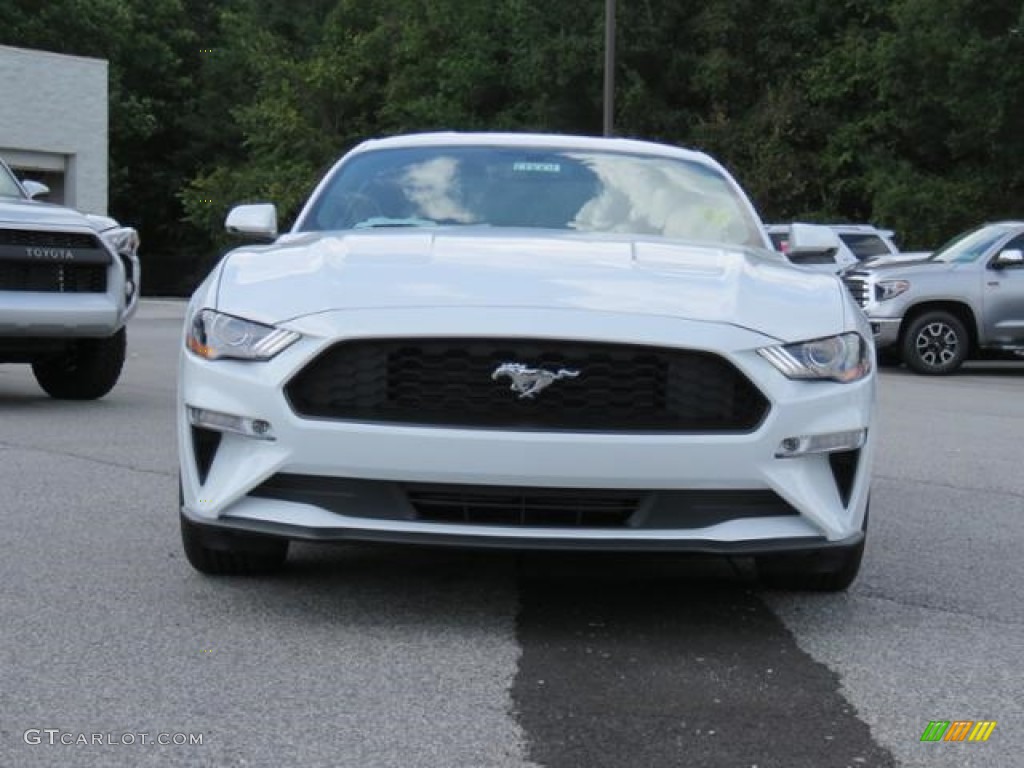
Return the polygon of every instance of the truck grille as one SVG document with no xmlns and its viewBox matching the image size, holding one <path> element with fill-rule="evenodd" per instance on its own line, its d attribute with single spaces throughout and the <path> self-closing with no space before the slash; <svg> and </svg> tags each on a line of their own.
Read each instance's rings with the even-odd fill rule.
<svg viewBox="0 0 1024 768">
<path fill-rule="evenodd" d="M 866 278 L 855 274 L 843 275 L 843 281 L 847 289 L 853 297 L 856 302 L 863 308 L 867 305 L 869 297 L 869 286 Z"/>
<path fill-rule="evenodd" d="M 90 233 L 0 228 L 0 290 L 11 291 L 60 293 L 104 293 L 107 288 L 107 269 L 111 256 L 97 236 Z"/>
<path fill-rule="evenodd" d="M 75 249 L 103 249 L 98 237 L 86 233 L 70 232 L 57 232 L 42 230 L 0 229 L 0 245 L 13 246 L 62 248 Z"/>
<path fill-rule="evenodd" d="M 767 400 L 753 384 L 729 362 L 716 355 L 699 351 L 620 344 L 549 340 L 456 338 L 452 339 L 372 339 L 340 342 L 329 348 L 293 378 L 284 389 L 294 411 L 303 417 L 457 427 L 623 432 L 749 432 L 755 430 L 770 408 Z M 511 362 L 555 372 L 563 368 L 579 372 L 577 377 L 559 379 L 533 397 L 522 397 L 510 389 L 510 379 L 493 379 L 497 367 Z"/>
<path fill-rule="evenodd" d="M 107 266 L 92 264 L 61 264 L 0 261 L 0 290 L 70 293 L 104 293 L 107 288 Z"/>
</svg>

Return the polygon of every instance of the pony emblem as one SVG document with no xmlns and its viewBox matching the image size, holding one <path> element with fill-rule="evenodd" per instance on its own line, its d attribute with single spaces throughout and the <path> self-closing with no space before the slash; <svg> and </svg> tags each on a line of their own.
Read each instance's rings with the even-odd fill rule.
<svg viewBox="0 0 1024 768">
<path fill-rule="evenodd" d="M 507 376 L 511 381 L 510 389 L 518 394 L 519 399 L 532 398 L 555 381 L 566 378 L 571 379 L 578 377 L 581 371 L 562 368 L 555 372 L 550 371 L 539 368 L 532 368 L 520 363 L 503 363 L 495 369 L 492 375 L 492 380 L 497 380 Z"/>
</svg>

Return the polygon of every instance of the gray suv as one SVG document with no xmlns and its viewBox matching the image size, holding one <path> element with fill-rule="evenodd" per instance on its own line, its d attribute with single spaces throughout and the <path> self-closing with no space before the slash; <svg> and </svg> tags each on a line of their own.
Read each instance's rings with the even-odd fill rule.
<svg viewBox="0 0 1024 768">
<path fill-rule="evenodd" d="M 959 368 L 966 359 L 989 353 L 1024 353 L 1024 221 L 1006 221 L 987 224 L 960 235 L 923 260 L 856 266 L 842 273 L 845 284 L 868 316 L 880 356 L 897 357 L 911 369 L 922 374 L 950 374 Z"/>
<path fill-rule="evenodd" d="M 29 363 L 41 388 L 54 398 L 82 400 L 101 397 L 111 390 L 119 378 L 125 358 L 126 342 L 125 325 L 136 309 L 139 293 L 138 235 L 133 228 L 123 227 L 108 217 L 83 214 L 69 208 L 37 202 L 31 198 L 49 192 L 44 185 L 34 182 L 20 183 L 0 161 L 0 363 Z"/>
</svg>

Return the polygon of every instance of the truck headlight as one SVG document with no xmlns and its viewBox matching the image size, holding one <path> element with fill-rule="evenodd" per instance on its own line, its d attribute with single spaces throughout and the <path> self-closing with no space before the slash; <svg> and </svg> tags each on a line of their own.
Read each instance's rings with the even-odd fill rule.
<svg viewBox="0 0 1024 768">
<path fill-rule="evenodd" d="M 910 282 L 906 280 L 887 280 L 876 283 L 876 288 L 875 292 L 877 301 L 885 301 L 896 297 L 908 290 L 910 287 Z"/>
<path fill-rule="evenodd" d="M 298 333 L 258 323 L 208 309 L 204 309 L 196 313 L 189 325 L 186 337 L 186 346 L 193 353 L 208 360 L 229 359 L 256 361 L 268 361 L 301 337 Z"/>
<path fill-rule="evenodd" d="M 104 239 L 117 253 L 127 255 L 133 255 L 137 253 L 140 245 L 140 241 L 138 233 L 134 228 L 126 227 L 120 227 L 112 229 L 106 230 L 100 233 L 100 237 Z"/>
<path fill-rule="evenodd" d="M 857 381 L 868 375 L 872 369 L 870 347 L 858 333 L 850 332 L 834 336 L 790 344 L 761 348 L 757 352 L 788 378 L 795 379 L 829 380 L 845 383 Z"/>
</svg>

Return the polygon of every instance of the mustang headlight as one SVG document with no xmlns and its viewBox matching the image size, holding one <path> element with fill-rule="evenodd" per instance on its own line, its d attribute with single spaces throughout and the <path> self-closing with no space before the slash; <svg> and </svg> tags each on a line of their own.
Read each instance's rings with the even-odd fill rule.
<svg viewBox="0 0 1024 768">
<path fill-rule="evenodd" d="M 260 361 L 269 360 L 300 338 L 298 333 L 269 326 L 204 308 L 195 315 L 189 327 L 186 339 L 187 349 L 208 360 L 229 359 Z"/>
<path fill-rule="evenodd" d="M 770 362 L 787 377 L 793 379 L 807 379 L 830 380 L 847 383 L 864 378 L 871 372 L 871 358 L 869 346 L 860 335 L 853 331 L 835 336 L 791 344 L 763 348 L 758 350 L 759 354 Z"/>
<path fill-rule="evenodd" d="M 906 280 L 887 280 L 876 283 L 876 301 L 883 301 L 888 300 L 898 296 L 906 291 L 910 288 L 910 282 Z"/>
</svg>

